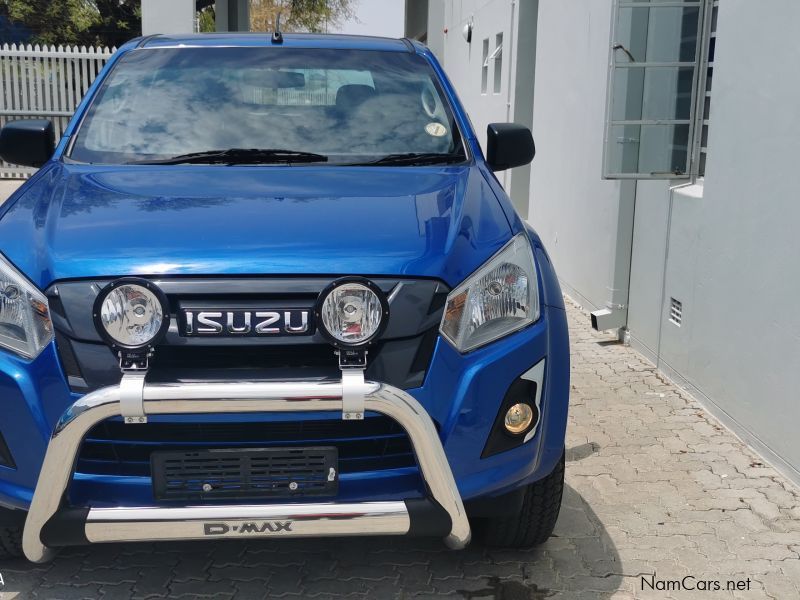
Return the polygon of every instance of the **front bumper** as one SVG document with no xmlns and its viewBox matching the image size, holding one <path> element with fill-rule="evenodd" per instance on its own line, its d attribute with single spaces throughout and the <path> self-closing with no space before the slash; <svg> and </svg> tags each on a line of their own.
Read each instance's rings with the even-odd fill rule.
<svg viewBox="0 0 800 600">
<path fill-rule="evenodd" d="M 107 387 L 84 396 L 64 412 L 51 437 L 26 520 L 23 537 L 23 550 L 30 561 L 42 562 L 51 558 L 58 545 L 129 541 L 206 539 L 233 536 L 259 537 L 429 534 L 442 531 L 450 548 L 463 548 L 470 540 L 470 529 L 464 506 L 434 424 L 425 409 L 410 394 L 386 384 L 367 382 L 362 388 L 365 409 L 391 417 L 403 427 L 410 438 L 428 494 L 427 499 L 352 503 L 288 503 L 284 504 L 169 507 L 131 507 L 63 509 L 62 502 L 71 479 L 78 451 L 85 434 L 100 421 L 123 414 L 121 386 Z M 227 413 L 343 411 L 349 391 L 342 381 L 292 381 L 226 382 L 144 384 L 143 407 L 147 415 Z"/>
</svg>

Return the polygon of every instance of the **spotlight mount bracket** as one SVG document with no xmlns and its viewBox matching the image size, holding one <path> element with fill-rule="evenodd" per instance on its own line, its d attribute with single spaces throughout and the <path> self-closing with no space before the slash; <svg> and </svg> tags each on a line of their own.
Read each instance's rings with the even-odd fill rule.
<svg viewBox="0 0 800 600">
<path fill-rule="evenodd" d="M 140 424 L 147 423 L 148 419 L 144 409 L 144 401 L 143 396 L 145 380 L 147 373 L 146 369 L 138 370 L 123 370 L 123 373 L 119 388 L 120 392 L 120 413 L 126 424 Z"/>
<path fill-rule="evenodd" d="M 339 360 L 339 367 L 341 372 L 342 390 L 342 420 L 363 420 L 365 409 L 365 372 L 367 364 L 367 350 L 363 347 L 358 348 L 342 348 L 335 350 Z"/>
<path fill-rule="evenodd" d="M 154 350 L 151 346 L 140 350 L 119 350 L 118 354 L 120 370 L 124 373 L 127 372 L 148 371 L 149 367 L 149 359 L 154 355 Z"/>
<path fill-rule="evenodd" d="M 362 347 L 360 348 L 340 348 L 334 351 L 338 355 L 339 367 L 341 370 L 348 369 L 358 369 L 365 370 L 367 365 L 367 356 L 368 352 L 366 348 Z"/>
<path fill-rule="evenodd" d="M 144 409 L 144 400 L 143 396 L 145 380 L 149 369 L 149 360 L 155 350 L 149 346 L 139 350 L 119 350 L 118 353 L 120 369 L 122 373 L 122 378 L 120 384 L 120 412 L 126 424 L 138 424 L 147 423 L 148 419 Z"/>
</svg>

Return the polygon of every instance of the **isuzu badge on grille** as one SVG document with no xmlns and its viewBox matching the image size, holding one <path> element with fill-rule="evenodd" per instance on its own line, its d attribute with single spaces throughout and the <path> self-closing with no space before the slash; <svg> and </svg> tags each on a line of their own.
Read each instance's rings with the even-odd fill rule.
<svg viewBox="0 0 800 600">
<path fill-rule="evenodd" d="M 188 336 L 215 336 L 220 337 L 301 335 L 313 333 L 309 310 L 297 309 L 250 310 L 237 309 L 201 310 L 184 309 L 180 311 L 179 323 L 181 335 Z"/>
</svg>

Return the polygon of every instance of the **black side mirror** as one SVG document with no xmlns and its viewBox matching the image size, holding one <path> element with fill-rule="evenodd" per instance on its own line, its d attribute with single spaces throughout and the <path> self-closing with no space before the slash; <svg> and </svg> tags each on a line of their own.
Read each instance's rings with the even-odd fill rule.
<svg viewBox="0 0 800 600">
<path fill-rule="evenodd" d="M 8 163 L 36 167 L 40 167 L 49 160 L 55 150 L 55 135 L 52 121 L 42 119 L 9 121 L 0 131 L 0 157 Z"/>
<path fill-rule="evenodd" d="M 533 138 L 529 129 L 525 126 L 513 123 L 492 123 L 487 126 L 487 151 L 486 162 L 493 171 L 499 171 L 528 164 L 533 160 L 535 153 L 535 148 Z"/>
</svg>

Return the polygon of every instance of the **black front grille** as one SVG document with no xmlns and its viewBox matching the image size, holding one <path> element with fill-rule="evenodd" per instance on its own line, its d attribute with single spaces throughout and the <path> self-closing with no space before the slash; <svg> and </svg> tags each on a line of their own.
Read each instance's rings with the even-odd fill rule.
<svg viewBox="0 0 800 600">
<path fill-rule="evenodd" d="M 328 345 L 313 345 L 299 346 L 287 345 L 268 347 L 244 346 L 218 347 L 213 346 L 203 347 L 190 346 L 174 347 L 158 347 L 152 361 L 150 379 L 168 381 L 178 379 L 223 379 L 236 378 L 249 371 L 254 376 L 276 371 L 282 373 L 284 378 L 331 376 L 338 375 L 338 358 Z"/>
<path fill-rule="evenodd" d="M 337 451 L 335 447 L 314 447 L 310 448 L 265 448 L 238 450 L 225 449 L 182 452 L 154 452 L 151 457 L 154 497 L 159 500 L 201 501 L 219 499 L 248 499 L 335 496 L 338 490 Z"/>
<path fill-rule="evenodd" d="M 251 337 L 182 337 L 176 328 L 171 328 L 156 351 L 151 363 L 151 376 L 162 380 L 195 379 L 269 379 L 338 377 L 338 363 L 332 348 L 319 331 L 303 336 Z M 438 329 L 449 288 L 436 280 L 379 277 L 372 280 L 391 298 L 389 323 L 380 340 L 370 350 L 366 376 L 406 390 L 423 385 L 438 337 Z M 119 383 L 121 377 L 117 357 L 102 341 L 94 326 L 91 310 L 97 291 L 108 283 L 106 279 L 57 282 L 47 290 L 57 337 L 57 350 L 72 391 L 83 393 Z M 226 278 L 189 278 L 175 277 L 154 281 L 168 296 L 174 320 L 181 306 L 241 306 L 270 308 L 292 306 L 310 308 L 333 278 L 279 277 Z"/>
<path fill-rule="evenodd" d="M 68 337 L 56 329 L 55 336 L 57 351 L 61 360 L 62 366 L 67 377 L 73 379 L 82 379 L 83 377 L 76 357 Z"/>
<path fill-rule="evenodd" d="M 151 476 L 150 459 L 154 451 L 188 451 L 205 449 L 334 446 L 338 451 L 340 473 L 350 473 L 416 466 L 411 444 L 406 432 L 392 419 L 381 416 L 367 416 L 363 421 L 344 421 L 340 419 L 307 420 L 272 422 L 200 423 L 174 423 L 152 422 L 144 424 L 126 425 L 120 420 L 107 420 L 97 425 L 87 434 L 79 454 L 76 471 L 80 473 L 128 476 Z"/>
</svg>

